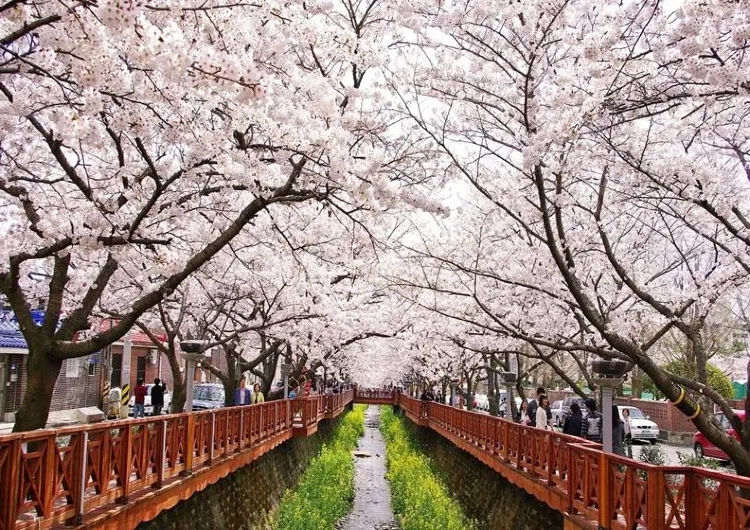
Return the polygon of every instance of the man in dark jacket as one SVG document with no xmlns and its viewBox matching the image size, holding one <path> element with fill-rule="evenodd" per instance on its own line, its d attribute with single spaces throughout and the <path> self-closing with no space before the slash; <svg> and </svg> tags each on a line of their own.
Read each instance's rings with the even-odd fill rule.
<svg viewBox="0 0 750 530">
<path fill-rule="evenodd" d="M 251 404 L 251 394 L 250 390 L 246 388 L 246 382 L 245 377 L 242 377 L 239 382 L 239 386 L 235 392 L 235 396 L 234 405 L 238 406 L 241 405 L 247 405 Z"/>
<path fill-rule="evenodd" d="M 546 394 L 544 387 L 538 387 L 536 390 L 536 399 L 530 402 L 529 401 L 527 413 L 530 420 L 532 426 L 536 427 L 536 415 L 537 409 L 539 405 L 539 401 L 541 396 Z"/>
<path fill-rule="evenodd" d="M 155 378 L 153 387 L 152 387 L 150 392 L 151 398 L 151 403 L 153 407 L 153 415 L 155 416 L 160 415 L 164 405 L 164 396 L 165 386 L 163 386 L 159 378 Z"/>
<path fill-rule="evenodd" d="M 563 434 L 566 434 L 578 437 L 581 437 L 583 419 L 580 407 L 577 403 L 573 402 L 570 407 L 570 414 L 565 419 L 563 427 Z"/>
</svg>

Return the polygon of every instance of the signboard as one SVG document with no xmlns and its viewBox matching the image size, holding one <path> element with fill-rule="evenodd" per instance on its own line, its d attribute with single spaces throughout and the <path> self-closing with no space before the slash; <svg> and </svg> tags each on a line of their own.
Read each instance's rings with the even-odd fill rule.
<svg viewBox="0 0 750 530">
<path fill-rule="evenodd" d="M 294 365 L 290 363 L 286 363 L 281 365 L 280 370 L 281 376 L 288 376 L 292 374 L 294 367 Z"/>
</svg>

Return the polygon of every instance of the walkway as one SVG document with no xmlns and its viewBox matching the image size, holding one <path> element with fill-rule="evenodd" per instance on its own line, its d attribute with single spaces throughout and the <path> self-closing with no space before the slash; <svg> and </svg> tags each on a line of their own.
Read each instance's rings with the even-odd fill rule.
<svg viewBox="0 0 750 530">
<path fill-rule="evenodd" d="M 390 488 L 385 476 L 386 472 L 385 453 L 386 448 L 384 439 L 379 429 L 380 410 L 378 406 L 369 406 L 365 414 L 365 435 L 360 440 L 357 452 L 355 478 L 356 495 L 353 508 L 350 514 L 340 526 L 340 530 L 389 530 L 398 528 L 394 519 L 390 503 Z"/>
<path fill-rule="evenodd" d="M 308 436 L 316 432 L 320 421 L 337 417 L 354 398 L 351 390 L 337 395 L 275 401 L 254 405 L 76 426 L 55 430 L 43 430 L 0 436 L 0 530 L 49 529 L 63 524 L 74 525 L 79 529 L 132 529 L 254 460 L 295 436 Z"/>
</svg>

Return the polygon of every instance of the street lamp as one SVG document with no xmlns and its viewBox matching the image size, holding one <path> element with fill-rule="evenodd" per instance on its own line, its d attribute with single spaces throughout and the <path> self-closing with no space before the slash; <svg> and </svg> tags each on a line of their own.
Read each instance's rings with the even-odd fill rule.
<svg viewBox="0 0 750 530">
<path fill-rule="evenodd" d="M 517 372 L 505 371 L 504 372 L 500 372 L 500 374 L 506 387 L 506 406 L 505 419 L 513 420 L 513 406 L 514 402 L 513 393 L 513 388 L 517 381 Z"/>
<path fill-rule="evenodd" d="M 596 376 L 591 380 L 602 389 L 602 432 L 603 448 L 604 452 L 611 453 L 613 449 L 612 428 L 612 412 L 613 394 L 614 388 L 622 384 L 624 380 L 624 374 L 629 370 L 629 364 L 625 361 L 617 359 L 597 359 L 592 362 L 592 371 Z"/>
<path fill-rule="evenodd" d="M 456 402 L 455 398 L 456 394 L 456 390 L 457 386 L 461 383 L 459 378 L 452 378 L 450 381 L 450 387 L 451 391 L 450 398 L 450 407 L 454 407 Z"/>
<path fill-rule="evenodd" d="M 186 340 L 180 342 L 180 347 L 183 352 L 182 356 L 186 363 L 185 373 L 186 381 L 186 393 L 185 412 L 191 412 L 193 404 L 193 388 L 195 369 L 195 365 L 204 359 L 203 353 L 205 346 L 205 341 L 197 340 Z"/>
</svg>

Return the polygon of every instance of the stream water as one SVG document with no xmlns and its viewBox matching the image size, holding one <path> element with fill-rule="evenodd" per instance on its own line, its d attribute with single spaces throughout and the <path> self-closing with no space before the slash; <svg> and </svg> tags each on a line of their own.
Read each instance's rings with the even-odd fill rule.
<svg viewBox="0 0 750 530">
<path fill-rule="evenodd" d="M 359 443 L 355 458 L 355 501 L 351 512 L 338 526 L 338 530 L 399 530 L 393 514 L 390 501 L 390 487 L 386 478 L 385 441 L 379 429 L 380 412 L 378 406 L 369 406 L 365 412 L 365 432 Z"/>
</svg>

